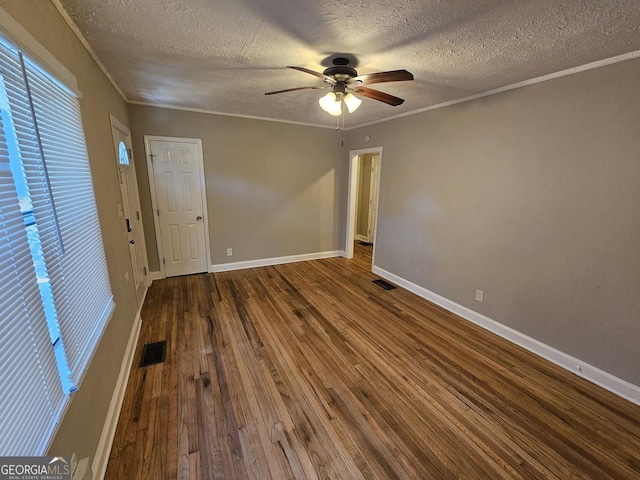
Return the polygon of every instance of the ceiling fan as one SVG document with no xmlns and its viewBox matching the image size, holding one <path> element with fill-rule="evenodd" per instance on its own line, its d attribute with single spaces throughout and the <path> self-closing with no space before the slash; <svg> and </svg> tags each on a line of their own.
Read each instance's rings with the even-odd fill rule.
<svg viewBox="0 0 640 480">
<path fill-rule="evenodd" d="M 297 87 L 264 93 L 270 95 L 302 90 L 323 90 L 330 89 L 331 91 L 319 100 L 320 106 L 331 115 L 337 116 L 342 113 L 341 105 L 343 100 L 350 113 L 360 106 L 361 100 L 356 95 L 367 97 L 393 106 L 402 105 L 404 99 L 364 86 L 370 84 L 386 82 L 405 81 L 414 80 L 413 75 L 406 70 L 398 70 L 359 75 L 355 68 L 349 66 L 349 59 L 342 57 L 332 59 L 333 66 L 326 69 L 321 73 L 303 67 L 291 66 L 286 67 L 316 76 L 323 80 L 327 85 L 322 87 L 316 86 Z"/>
</svg>

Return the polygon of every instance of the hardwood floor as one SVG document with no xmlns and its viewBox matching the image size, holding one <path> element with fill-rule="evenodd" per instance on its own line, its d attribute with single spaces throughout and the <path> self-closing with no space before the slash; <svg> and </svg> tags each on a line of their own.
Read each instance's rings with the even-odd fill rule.
<svg viewBox="0 0 640 480">
<path fill-rule="evenodd" d="M 174 278 L 153 282 L 144 306 L 142 332 L 108 466 L 106 479 L 450 479 L 547 478 L 570 479 L 640 479 L 640 408 L 549 363 L 400 288 L 388 292 L 370 282 L 376 277 L 358 262 L 337 258 L 231 272 Z M 165 364 L 137 368 L 142 344 L 164 340 L 169 343 Z"/>
<path fill-rule="evenodd" d="M 355 241 L 354 244 L 354 256 L 352 260 L 354 263 L 368 272 L 370 272 L 372 268 L 373 244 L 366 244 Z"/>
</svg>

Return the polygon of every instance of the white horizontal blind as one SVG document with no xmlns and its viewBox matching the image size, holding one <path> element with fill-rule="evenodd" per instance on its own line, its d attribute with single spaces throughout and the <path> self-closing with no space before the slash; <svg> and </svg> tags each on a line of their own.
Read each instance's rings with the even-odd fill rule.
<svg viewBox="0 0 640 480">
<path fill-rule="evenodd" d="M 32 212 L 31 239 L 37 244 L 30 250 L 36 266 L 36 279 L 44 307 L 52 345 L 57 362 L 63 390 L 68 393 L 74 389 L 59 326 L 51 279 L 51 274 L 60 271 L 59 253 L 60 247 L 56 217 L 34 120 L 28 87 L 22 65 L 20 54 L 18 48 L 5 41 L 6 51 L 11 53 L 2 72 L 6 94 L 11 112 L 9 120 L 12 134 L 16 144 L 13 154 L 13 162 L 20 164 L 23 174 L 19 175 L 14 171 L 14 182 L 19 176 L 26 185 L 21 200 L 23 211 Z"/>
<path fill-rule="evenodd" d="M 0 424 L 0 455 L 43 454 L 60 416 L 66 400 L 61 387 L 43 306 L 35 273 L 29 242 L 18 195 L 11 169 L 20 167 L 10 162 L 9 148 L 15 153 L 17 148 L 12 124 L 12 110 L 5 86 L 5 80 L 17 79 L 15 63 L 18 54 L 0 43 L 0 107 L 2 111 L 0 137 L 0 279 L 0 338 L 2 345 L 0 352 Z"/>
<path fill-rule="evenodd" d="M 73 93 L 23 56 L 18 47 L 0 33 L 0 343 L 0 455 L 40 456 L 45 453 L 70 394 L 77 388 L 114 307 L 101 237 L 78 100 Z"/>
<path fill-rule="evenodd" d="M 34 65 L 27 60 L 25 67 L 54 204 L 64 252 L 61 256 L 59 246 L 52 252 L 45 252 L 48 263 L 57 266 L 49 271 L 60 328 L 73 384 L 78 385 L 114 307 L 110 287 L 87 153 L 78 100 Z M 55 245 L 58 239 L 56 230 L 48 229 L 42 244 Z"/>
</svg>

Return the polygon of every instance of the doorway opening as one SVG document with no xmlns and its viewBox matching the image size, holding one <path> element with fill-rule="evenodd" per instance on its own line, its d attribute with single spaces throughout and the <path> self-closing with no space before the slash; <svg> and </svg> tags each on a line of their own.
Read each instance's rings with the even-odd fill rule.
<svg viewBox="0 0 640 480">
<path fill-rule="evenodd" d="M 371 271 L 375 258 L 375 242 L 377 226 L 379 191 L 382 154 L 382 147 L 374 147 L 374 148 L 351 151 L 349 155 L 350 159 L 346 234 L 345 257 L 352 260 L 355 254 L 355 260 L 366 265 L 367 269 Z"/>
</svg>

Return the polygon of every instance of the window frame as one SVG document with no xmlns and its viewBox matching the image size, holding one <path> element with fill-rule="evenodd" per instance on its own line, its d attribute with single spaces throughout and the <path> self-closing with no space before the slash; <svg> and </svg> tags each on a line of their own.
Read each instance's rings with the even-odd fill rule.
<svg viewBox="0 0 640 480">
<path fill-rule="evenodd" d="M 36 230 L 40 227 L 31 199 L 28 203 L 32 204 L 30 211 L 26 211 L 26 204 L 21 206 L 19 199 L 24 193 L 19 194 L 16 178 L 20 176 L 15 170 L 8 167 L 18 161 L 22 169 L 25 169 L 23 154 L 19 149 L 24 139 L 18 139 L 18 131 L 29 131 L 38 138 L 38 144 L 44 170 L 47 171 L 47 156 L 44 151 L 49 148 L 51 154 L 50 158 L 55 157 L 55 149 L 57 145 L 66 143 L 68 137 L 61 134 L 49 147 L 43 146 L 43 142 L 37 119 L 40 115 L 49 130 L 48 134 L 51 139 L 51 132 L 55 132 L 58 124 L 62 123 L 57 117 L 54 127 L 54 120 L 45 117 L 51 112 L 46 105 L 38 107 L 38 101 L 33 98 L 29 87 L 30 83 L 29 76 L 36 80 L 42 76 L 46 88 L 54 88 L 58 93 L 63 92 L 61 98 L 68 103 L 67 122 L 76 132 L 76 136 L 72 141 L 77 154 L 76 162 L 85 163 L 85 174 L 78 190 L 90 191 L 92 215 L 90 219 L 94 237 L 89 238 L 90 247 L 83 246 L 75 240 L 71 250 L 76 253 L 76 257 L 84 252 L 87 247 L 94 251 L 93 258 L 94 264 L 92 273 L 98 272 L 100 276 L 100 284 L 98 288 L 102 295 L 98 301 L 97 307 L 103 304 L 103 308 L 97 308 L 101 312 L 99 318 L 80 319 L 81 323 L 89 325 L 89 336 L 85 335 L 81 338 L 80 359 L 69 371 L 72 379 L 71 383 L 65 385 L 64 376 L 65 361 L 68 369 L 69 351 L 64 349 L 64 341 L 70 341 L 69 334 L 60 329 L 60 321 L 54 322 L 60 330 L 56 331 L 44 313 L 47 309 L 46 301 L 40 292 L 40 303 L 34 307 L 36 313 L 30 315 L 31 320 L 37 322 L 38 332 L 45 328 L 48 334 L 48 345 L 37 359 L 38 364 L 44 365 L 49 379 L 54 364 L 59 377 L 55 388 L 49 385 L 55 399 L 48 402 L 50 409 L 51 416 L 48 421 L 48 430 L 46 434 L 39 430 L 37 435 L 46 435 L 46 438 L 36 438 L 35 442 L 25 443 L 24 437 L 36 432 L 15 430 L 11 429 L 8 435 L 9 440 L 5 444 L 5 450 L 14 440 L 21 445 L 32 445 L 23 451 L 12 451 L 11 455 L 42 455 L 47 451 L 68 406 L 71 395 L 81 384 L 90 363 L 104 333 L 112 318 L 115 307 L 102 236 L 98 215 L 98 210 L 91 170 L 91 164 L 84 136 L 84 126 L 80 110 L 79 100 L 81 96 L 77 90 L 77 85 L 74 76 L 40 45 L 0 7 L 0 42 L 5 50 L 17 52 L 18 63 L 12 55 L 5 55 L 5 66 L 9 62 L 17 69 L 19 64 L 24 76 L 27 99 L 15 96 L 10 99 L 8 91 L 21 92 L 19 83 L 15 74 L 10 86 L 5 86 L 4 79 L 7 73 L 0 69 L 0 93 L 6 100 L 8 108 L 3 108 L 3 114 L 0 120 L 0 136 L 3 141 L 8 136 L 15 136 L 15 141 L 18 147 L 18 151 L 9 151 L 10 147 L 0 149 L 3 156 L 0 160 L 0 168 L 9 168 L 12 181 L 15 188 L 3 193 L 3 206 L 11 210 L 15 207 L 21 211 L 24 232 L 23 239 L 18 241 L 24 255 L 26 245 L 30 243 L 28 228 L 35 225 Z M 20 294 L 16 289 L 24 283 L 33 292 L 34 286 L 39 282 L 35 264 L 33 248 L 29 246 L 32 261 L 34 265 L 29 266 L 23 262 L 13 269 L 24 278 L 19 285 L 13 284 L 0 287 L 0 296 L 6 300 L 0 304 L 3 312 L 8 308 L 12 309 L 15 302 L 14 295 Z M 17 418 L 21 418 L 25 425 L 33 425 L 37 418 L 39 412 L 32 411 L 30 406 L 33 402 L 27 401 L 12 400 L 11 393 L 7 392 L 4 397 L 9 399 L 2 404 L 23 413 L 12 416 Z M 29 103 L 33 117 L 33 124 L 22 123 L 17 127 L 8 120 L 7 114 L 11 120 L 16 113 L 12 111 L 12 104 L 17 101 Z M 28 173 L 24 171 L 25 179 L 28 175 L 27 186 L 27 194 L 30 200 L 32 194 L 29 183 L 35 181 Z M 55 192 L 51 191 L 51 203 L 49 215 L 53 212 L 57 218 L 56 203 L 53 197 Z M 5 320 L 4 325 L 21 324 L 22 317 Z M 59 168 L 63 178 L 73 178 L 64 176 L 64 168 L 65 161 L 59 162 L 63 167 Z M 4 263 L 12 254 L 4 251 L 2 258 Z M 6 331 L 0 318 L 0 330 L 4 335 Z M 47 175 L 46 183 L 50 190 L 52 185 Z M 67 217 L 71 217 L 68 206 L 64 213 Z M 67 255 L 62 247 L 59 257 Z M 63 274 L 56 282 L 65 282 Z M 60 299 L 56 299 L 54 308 L 58 308 Z M 75 292 L 76 302 L 83 301 Z M 58 185 L 57 192 L 67 192 Z M 1 378 L 10 378 L 13 371 Z M 39 210 L 46 211 L 46 207 L 39 206 Z M 30 378 L 30 376 L 17 378 L 17 380 Z M 71 154 L 63 151 L 62 156 Z M 8 453 L 0 451 L 0 456 Z M 8 129 L 8 134 L 5 130 L 5 123 Z M 47 259 L 47 268 L 51 265 Z M 15 438 L 9 435 L 18 434 Z M 35 375 L 35 371 L 31 371 L 31 375 Z M 37 180 L 36 185 L 42 186 Z M 41 446 L 35 448 L 36 443 Z M 62 245 L 62 233 L 60 236 Z M 3 430 L 6 425 L 2 424 Z M 91 310 L 95 313 L 96 309 Z"/>
</svg>

